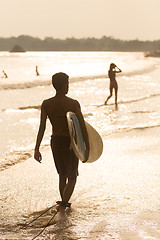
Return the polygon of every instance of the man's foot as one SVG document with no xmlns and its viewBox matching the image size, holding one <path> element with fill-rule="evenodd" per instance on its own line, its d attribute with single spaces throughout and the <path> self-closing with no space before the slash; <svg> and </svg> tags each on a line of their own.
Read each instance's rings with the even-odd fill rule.
<svg viewBox="0 0 160 240">
<path fill-rule="evenodd" d="M 60 201 L 55 202 L 59 205 L 56 207 L 56 208 L 58 212 L 59 212 L 61 216 L 64 216 L 65 214 L 65 210 L 66 208 L 71 206 L 71 203 Z"/>
<path fill-rule="evenodd" d="M 104 103 L 104 105 L 107 105 L 107 99 Z"/>
<path fill-rule="evenodd" d="M 59 212 L 61 216 L 64 216 L 65 214 L 65 207 L 64 207 L 60 205 L 59 205 L 56 207 L 57 211 L 58 212 Z"/>
<path fill-rule="evenodd" d="M 59 205 L 60 205 L 64 207 L 70 207 L 71 205 L 71 203 L 62 201 L 59 201 L 55 202 Z"/>
</svg>

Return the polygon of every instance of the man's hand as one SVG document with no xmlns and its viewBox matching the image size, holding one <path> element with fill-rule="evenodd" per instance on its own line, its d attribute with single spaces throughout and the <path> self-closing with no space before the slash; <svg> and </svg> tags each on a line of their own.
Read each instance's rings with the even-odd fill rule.
<svg viewBox="0 0 160 240">
<path fill-rule="evenodd" d="M 35 149 L 34 155 L 34 159 L 40 163 L 41 163 L 42 159 L 42 156 L 38 149 Z"/>
</svg>

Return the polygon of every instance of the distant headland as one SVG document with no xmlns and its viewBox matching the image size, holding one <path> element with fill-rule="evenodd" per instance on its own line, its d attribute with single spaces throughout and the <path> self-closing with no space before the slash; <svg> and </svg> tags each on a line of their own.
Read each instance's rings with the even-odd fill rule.
<svg viewBox="0 0 160 240">
<path fill-rule="evenodd" d="M 160 40 L 148 41 L 142 41 L 137 39 L 135 40 L 126 40 L 116 39 L 112 37 L 107 37 L 105 36 L 101 38 L 79 38 L 81 39 L 73 38 L 59 39 L 55 38 L 47 37 L 44 39 L 37 38 L 26 35 L 22 35 L 17 37 L 4 38 L 0 37 L 0 51 L 11 51 L 15 50 L 13 49 L 16 45 L 20 47 L 22 51 L 78 51 L 124 51 L 131 52 L 136 51 L 149 52 L 153 52 L 159 50 L 160 50 Z"/>
<path fill-rule="evenodd" d="M 18 45 L 14 45 L 14 47 L 9 51 L 12 52 L 25 52 L 25 51 L 22 47 Z"/>
</svg>

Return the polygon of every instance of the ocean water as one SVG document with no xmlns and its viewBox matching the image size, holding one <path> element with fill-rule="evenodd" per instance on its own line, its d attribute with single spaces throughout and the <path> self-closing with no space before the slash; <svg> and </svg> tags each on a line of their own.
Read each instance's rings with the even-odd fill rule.
<svg viewBox="0 0 160 240">
<path fill-rule="evenodd" d="M 1 208 L 0 239 L 31 239 L 41 230 L 40 226 L 22 230 L 19 225 L 30 220 L 33 213 L 46 209 L 59 199 L 58 186 L 58 178 L 54 166 L 49 146 L 51 131 L 49 123 L 42 143 L 43 163 L 39 164 L 33 160 L 33 152 L 39 123 L 40 107 L 43 100 L 52 96 L 55 92 L 51 85 L 51 76 L 55 73 L 61 71 L 66 72 L 70 77 L 69 96 L 79 101 L 85 118 L 101 135 L 104 143 L 104 150 L 100 159 L 92 164 L 80 164 L 80 175 L 72 199 L 73 207 L 65 222 L 58 221 L 46 229 L 38 239 L 89 239 L 93 240 L 102 239 L 111 240 L 109 239 L 125 240 L 160 239 L 160 190 L 160 165 L 159 161 L 160 123 L 160 58 L 145 58 L 143 53 L 117 52 L 36 52 L 16 53 L 0 52 L 0 70 L 5 70 L 9 78 L 0 78 L 0 132 L 1 136 L 0 153 L 0 173 L 1 191 L 0 202 Z M 111 62 L 114 62 L 123 72 L 116 75 L 119 88 L 118 95 L 118 109 L 116 110 L 114 104 L 114 93 L 107 106 L 103 105 L 109 93 L 108 69 Z M 36 76 L 35 71 L 36 64 L 39 69 L 40 76 Z"/>
</svg>

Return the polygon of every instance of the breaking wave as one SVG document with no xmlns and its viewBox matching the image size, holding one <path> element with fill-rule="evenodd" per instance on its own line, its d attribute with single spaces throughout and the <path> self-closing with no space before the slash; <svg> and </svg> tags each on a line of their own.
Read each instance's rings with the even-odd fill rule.
<svg viewBox="0 0 160 240">
<path fill-rule="evenodd" d="M 21 80 L 15 80 L 15 82 L 12 78 L 12 81 L 8 82 L 4 82 L 4 81 L 0 83 L 0 90 L 20 89 L 24 89 L 36 87 L 41 86 L 46 86 L 51 85 L 51 79 L 48 77 L 44 76 L 44 79 L 42 75 L 39 79 L 32 79 L 20 81 Z M 124 77 L 130 77 L 132 76 L 144 74 L 155 70 L 156 69 L 156 65 L 154 64 L 152 65 L 146 66 L 145 68 L 137 69 L 122 72 L 119 76 Z M 108 74 L 106 70 L 106 74 L 89 75 L 83 76 L 74 76 L 70 77 L 70 83 L 83 81 L 90 80 L 94 80 L 101 78 L 101 79 L 108 78 Z"/>
<path fill-rule="evenodd" d="M 24 89 L 36 87 L 41 86 L 47 86 L 52 84 L 51 79 L 47 79 L 43 80 L 42 79 L 40 80 L 26 81 L 23 83 L 1 83 L 0 86 L 0 90 L 4 90 L 17 89 Z M 70 80 L 71 83 L 74 82 L 84 81 L 94 79 L 102 78 L 106 78 L 107 76 L 103 74 L 99 75 L 89 76 L 83 76 L 71 77 Z"/>
<path fill-rule="evenodd" d="M 128 132 L 135 131 L 143 131 L 149 129 L 156 128 L 160 127 L 160 126 L 159 122 L 158 124 L 141 126 L 133 127 L 126 127 L 118 128 L 113 131 L 107 132 L 107 133 L 105 132 L 102 134 L 101 135 L 106 137 L 107 136 L 115 135 L 116 134 Z"/>
</svg>

